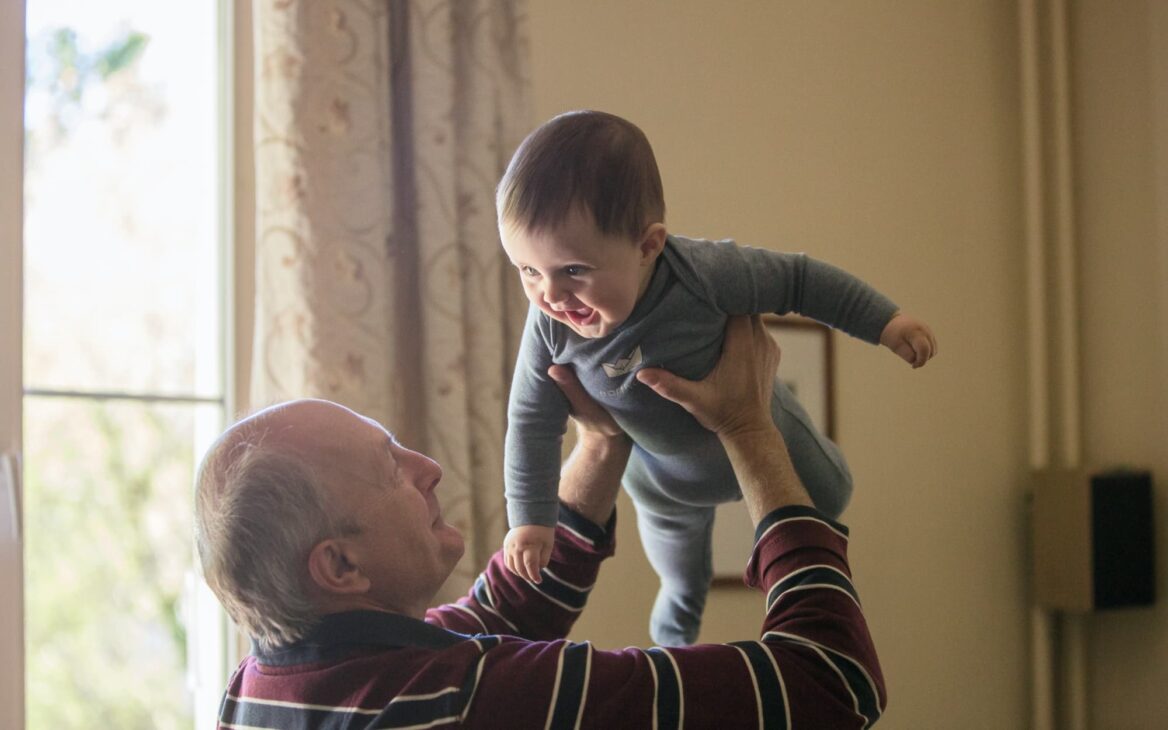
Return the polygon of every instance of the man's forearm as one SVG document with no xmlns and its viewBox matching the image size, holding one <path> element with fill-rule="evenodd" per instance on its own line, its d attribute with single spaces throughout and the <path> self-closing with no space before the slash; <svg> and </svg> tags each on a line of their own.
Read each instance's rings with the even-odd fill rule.
<svg viewBox="0 0 1168 730">
<path fill-rule="evenodd" d="M 604 525 L 612 514 L 624 470 L 631 451 L 631 440 L 623 434 L 616 436 L 604 436 L 581 430 L 576 445 L 562 469 L 559 491 L 560 500 L 583 517 L 599 525 Z"/>
<path fill-rule="evenodd" d="M 756 525 L 767 515 L 780 507 L 796 505 L 812 506 L 811 500 L 793 467 L 785 443 L 776 427 L 768 423 L 719 435 L 738 480 L 752 523 Z"/>
</svg>

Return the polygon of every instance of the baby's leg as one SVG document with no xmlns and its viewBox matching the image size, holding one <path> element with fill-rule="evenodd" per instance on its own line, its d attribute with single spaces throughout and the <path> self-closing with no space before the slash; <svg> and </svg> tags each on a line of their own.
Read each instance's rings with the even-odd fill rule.
<svg viewBox="0 0 1168 730">
<path fill-rule="evenodd" d="M 786 385 L 776 378 L 772 403 L 772 415 L 786 443 L 793 465 L 816 507 L 831 518 L 838 518 L 848 503 L 853 489 L 852 477 L 842 453 L 838 447 L 817 429 L 809 416 Z"/>
<path fill-rule="evenodd" d="M 683 646 L 697 641 L 703 611 L 712 576 L 711 539 L 714 509 L 709 507 L 688 507 L 674 515 L 657 514 L 639 503 L 637 508 L 638 526 L 645 552 L 661 583 L 650 617 L 650 633 L 653 641 L 662 646 Z"/>
</svg>

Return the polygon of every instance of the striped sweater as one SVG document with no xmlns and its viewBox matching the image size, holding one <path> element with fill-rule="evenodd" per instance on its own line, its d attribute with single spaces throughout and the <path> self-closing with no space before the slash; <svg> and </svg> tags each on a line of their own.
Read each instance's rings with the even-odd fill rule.
<svg viewBox="0 0 1168 730">
<path fill-rule="evenodd" d="M 809 508 L 785 507 L 770 514 L 761 525 L 744 580 L 765 594 L 765 615 L 758 639 L 725 644 L 605 651 L 564 639 L 583 607 L 602 560 L 613 553 L 613 522 L 603 529 L 563 507 L 552 557 L 541 584 L 530 584 L 507 571 L 498 552 L 467 595 L 455 603 L 429 610 L 424 621 L 390 613 L 359 611 L 325 616 L 306 638 L 280 651 L 248 656 L 232 676 L 221 709 L 220 728 L 430 728 L 462 726 L 488 728 L 864 728 L 877 721 L 886 703 L 883 679 L 846 560 L 847 530 Z"/>
</svg>

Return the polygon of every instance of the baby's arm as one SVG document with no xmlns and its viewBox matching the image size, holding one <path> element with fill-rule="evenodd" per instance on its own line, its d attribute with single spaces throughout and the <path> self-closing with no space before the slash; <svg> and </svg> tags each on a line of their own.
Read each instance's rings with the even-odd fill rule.
<svg viewBox="0 0 1168 730">
<path fill-rule="evenodd" d="M 504 560 L 506 567 L 527 580 L 539 583 L 539 570 L 547 565 L 559 510 L 557 491 L 559 481 L 562 443 L 568 416 L 568 402 L 548 374 L 551 358 L 548 336 L 538 309 L 531 306 L 517 358 L 508 407 L 508 426 L 505 440 L 504 471 L 508 521 L 514 528 L 507 534 L 504 544 Z"/>
<path fill-rule="evenodd" d="M 564 468 L 559 494 L 560 500 L 580 515 L 600 526 L 611 517 L 631 442 L 610 414 L 588 395 L 570 367 L 561 365 L 552 365 L 547 373 L 568 400 L 570 414 L 576 425 L 577 444 Z M 540 571 L 549 564 L 554 542 L 555 529 L 536 525 L 523 525 L 511 529 L 505 538 L 503 554 L 505 566 L 518 576 L 534 583 L 541 583 Z M 624 456 L 614 458 L 613 452 Z"/>
<path fill-rule="evenodd" d="M 897 312 L 883 329 L 879 343 L 887 347 L 915 368 L 921 367 L 938 353 L 938 346 L 934 335 L 926 323 L 912 316 Z"/>
<path fill-rule="evenodd" d="M 901 312 L 892 300 L 849 272 L 805 255 L 778 252 L 737 245 L 726 240 L 685 249 L 695 258 L 693 268 L 706 282 L 706 288 L 718 308 L 729 314 L 783 313 L 796 312 L 871 343 L 885 345 L 916 368 L 922 366 L 937 353 L 936 339 L 926 323 Z"/>
</svg>

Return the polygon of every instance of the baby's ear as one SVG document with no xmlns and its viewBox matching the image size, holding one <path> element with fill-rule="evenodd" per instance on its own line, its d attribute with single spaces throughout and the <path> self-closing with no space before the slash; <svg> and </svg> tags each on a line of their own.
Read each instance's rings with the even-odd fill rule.
<svg viewBox="0 0 1168 730">
<path fill-rule="evenodd" d="M 663 250 L 667 235 L 667 230 L 663 223 L 658 222 L 649 225 L 642 235 L 638 245 L 642 256 L 642 264 L 652 264 Z"/>
</svg>

